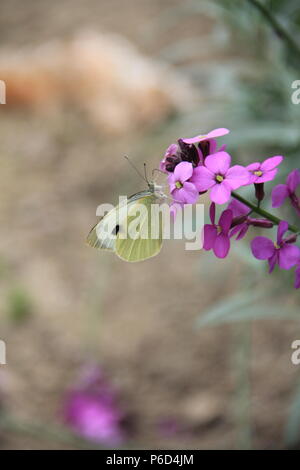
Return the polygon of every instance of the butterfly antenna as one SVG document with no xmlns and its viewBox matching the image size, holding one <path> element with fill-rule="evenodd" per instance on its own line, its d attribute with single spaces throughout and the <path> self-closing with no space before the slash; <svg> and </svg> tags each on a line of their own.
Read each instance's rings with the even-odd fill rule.
<svg viewBox="0 0 300 470">
<path fill-rule="evenodd" d="M 154 168 L 152 171 L 152 177 L 154 177 L 154 173 L 157 172 L 161 173 L 165 175 L 166 173 L 163 171 L 157 168 Z"/>
<path fill-rule="evenodd" d="M 134 165 L 127 155 L 124 156 L 124 157 L 128 162 L 131 166 L 142 179 L 148 184 L 148 182 L 147 178 L 145 178 L 135 165 Z"/>
<path fill-rule="evenodd" d="M 145 161 L 144 164 L 144 173 L 145 179 L 148 185 L 149 185 L 149 182 L 147 174 L 147 167 Z"/>
</svg>

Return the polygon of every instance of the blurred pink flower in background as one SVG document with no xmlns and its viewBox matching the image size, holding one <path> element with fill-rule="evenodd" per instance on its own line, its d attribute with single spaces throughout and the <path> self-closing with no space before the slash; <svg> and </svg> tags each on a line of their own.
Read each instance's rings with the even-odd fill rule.
<svg viewBox="0 0 300 470">
<path fill-rule="evenodd" d="M 124 438 L 124 430 L 122 424 L 124 416 L 117 403 L 115 394 L 110 385 L 104 377 L 101 371 L 97 366 L 87 368 L 80 380 L 66 395 L 64 403 L 64 419 L 67 425 L 76 433 L 86 439 L 105 445 L 115 445 L 121 443 Z"/>
</svg>

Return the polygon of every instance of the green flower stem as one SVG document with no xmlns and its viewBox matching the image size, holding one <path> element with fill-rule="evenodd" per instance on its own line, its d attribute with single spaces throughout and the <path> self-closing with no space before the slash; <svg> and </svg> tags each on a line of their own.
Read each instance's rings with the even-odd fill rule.
<svg viewBox="0 0 300 470">
<path fill-rule="evenodd" d="M 233 190 L 232 194 L 232 198 L 233 197 L 242 203 L 248 206 L 251 210 L 257 214 L 258 214 L 277 225 L 278 225 L 281 221 L 282 220 L 272 214 L 263 209 L 262 209 L 244 198 L 235 192 Z M 298 234 L 300 230 L 299 228 L 293 225 L 289 225 L 289 229 L 290 231 Z"/>
</svg>

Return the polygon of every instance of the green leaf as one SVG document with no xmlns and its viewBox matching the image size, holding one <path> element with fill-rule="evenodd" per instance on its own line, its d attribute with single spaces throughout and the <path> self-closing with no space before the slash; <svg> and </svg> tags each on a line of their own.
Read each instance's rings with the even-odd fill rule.
<svg viewBox="0 0 300 470">
<path fill-rule="evenodd" d="M 208 310 L 201 315 L 200 319 L 196 323 L 199 327 L 211 325 L 210 326 L 241 321 L 277 317 L 294 318 L 298 316 L 296 310 L 287 308 L 285 305 L 278 303 L 271 304 L 270 301 L 271 294 L 262 290 L 253 289 L 240 293 L 239 293 L 229 297 L 215 304 Z"/>
</svg>

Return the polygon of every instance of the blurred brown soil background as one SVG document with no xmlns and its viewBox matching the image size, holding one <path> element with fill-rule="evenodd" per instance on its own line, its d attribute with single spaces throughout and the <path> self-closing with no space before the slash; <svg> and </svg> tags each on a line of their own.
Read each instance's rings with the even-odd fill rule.
<svg viewBox="0 0 300 470">
<path fill-rule="evenodd" d="M 199 123 L 199 132 L 227 124 L 205 118 L 205 88 L 195 91 L 184 76 L 156 61 L 159 51 L 180 37 L 199 36 L 199 57 L 206 61 L 213 59 L 214 50 L 201 49 L 201 37 L 212 27 L 209 19 L 197 17 L 181 22 L 178 27 L 161 29 L 158 35 L 155 28 L 163 9 L 179 6 L 180 0 L 81 1 L 77 0 L 23 2 L 2 0 L 0 23 L 2 73 L 7 76 L 8 99 L 11 79 L 15 83 L 14 66 L 20 71 L 19 86 L 23 89 L 23 73 L 31 80 L 31 62 L 40 64 L 32 52 L 44 44 L 53 46 L 60 76 L 50 88 L 53 99 L 48 101 L 48 87 L 42 105 L 33 98 L 27 98 L 12 84 L 15 100 L 1 107 L 0 170 L 1 197 L 0 204 L 1 327 L 0 337 L 6 341 L 8 364 L 0 368 L 0 384 L 7 407 L 17 420 L 54 426 L 60 423 L 60 411 L 63 394 L 75 379 L 81 366 L 89 362 L 98 362 L 119 392 L 122 405 L 131 423 L 133 445 L 139 448 L 237 448 L 239 439 L 234 413 L 236 379 L 232 358 L 232 346 L 238 327 L 195 328 L 195 320 L 214 302 L 233 292 L 237 287 L 242 269 L 234 256 L 220 263 L 203 253 L 185 251 L 182 242 L 166 241 L 159 257 L 139 264 L 124 263 L 109 253 L 100 253 L 85 246 L 86 235 L 96 220 L 95 209 L 102 202 L 117 202 L 118 194 L 130 194 L 143 188 L 143 184 L 121 156 L 128 153 L 140 168 L 145 160 L 150 168 L 157 167 L 164 149 L 181 134 L 164 133 L 164 127 L 175 113 L 188 113 L 188 107 L 203 106 L 203 115 Z M 254 323 L 252 329 L 251 391 L 251 415 L 254 425 L 253 446 L 259 448 L 280 448 L 282 444 L 282 428 L 296 371 L 290 360 L 290 344 L 297 336 L 294 322 L 273 321 Z M 147 63 L 154 77 L 148 88 L 154 92 L 141 92 L 138 98 L 124 68 L 122 77 L 117 67 L 111 79 L 109 65 L 118 59 L 118 55 L 110 57 L 104 40 L 98 48 L 108 65 L 102 67 L 94 56 L 90 70 L 84 49 L 83 60 L 76 64 L 77 48 L 70 59 L 70 46 L 64 46 L 89 31 L 91 44 L 104 34 L 124 36 L 124 54 L 131 49 L 127 40 L 137 49 L 134 53 Z M 65 446 L 55 439 L 10 431 L 2 434 L 0 444 L 3 449 L 52 449 Z M 169 437 L 160 433 L 159 422 L 174 419 L 182 430 Z M 182 94 L 180 103 L 176 92 L 169 96 L 168 77 Z M 94 89 L 103 77 L 100 94 L 90 93 L 89 84 Z M 31 87 L 32 96 L 36 96 L 37 87 Z M 78 76 L 83 77 L 83 82 L 76 82 Z M 67 70 L 63 65 L 69 56 Z M 43 73 L 53 67 L 49 63 Z"/>
</svg>

